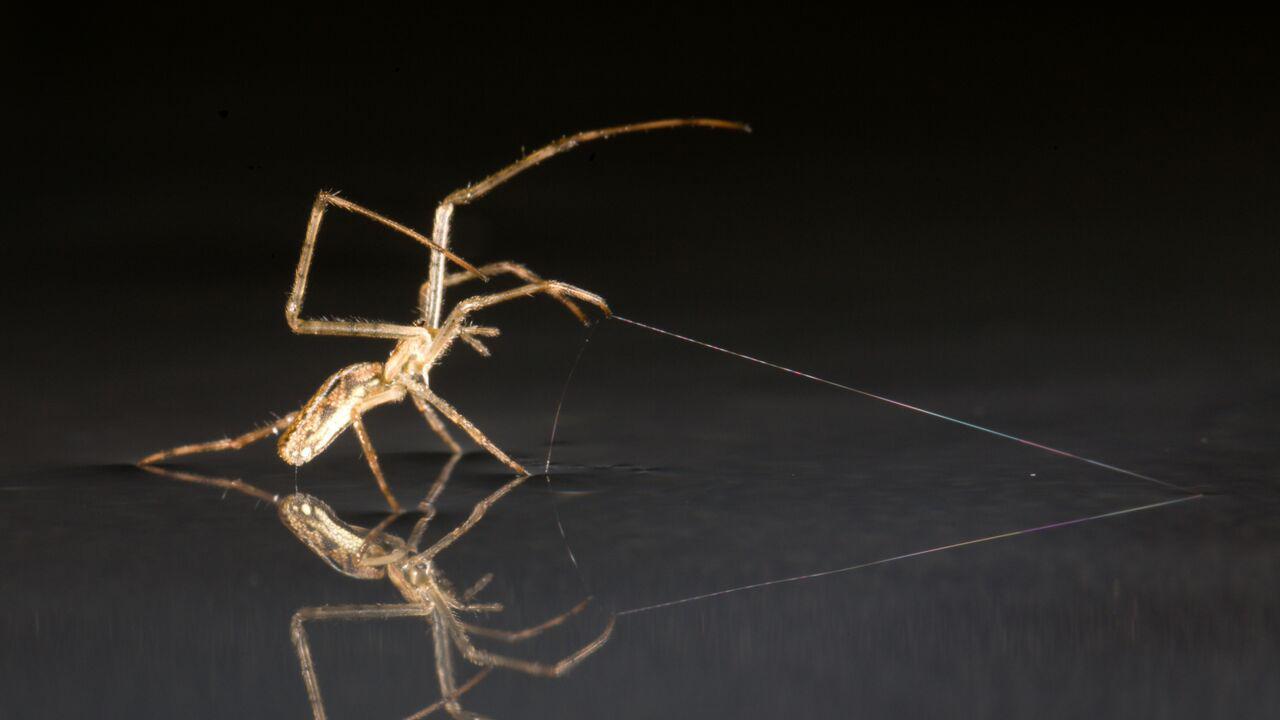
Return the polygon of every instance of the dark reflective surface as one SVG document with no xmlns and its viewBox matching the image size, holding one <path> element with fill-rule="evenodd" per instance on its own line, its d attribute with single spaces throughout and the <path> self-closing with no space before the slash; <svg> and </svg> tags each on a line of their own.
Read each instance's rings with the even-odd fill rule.
<svg viewBox="0 0 1280 720">
<path fill-rule="evenodd" d="M 339 367 L 386 358 L 387 343 L 291 336 L 282 311 L 314 193 L 325 187 L 423 231 L 438 199 L 563 133 L 652 118 L 706 114 L 751 122 L 754 134 L 653 133 L 575 150 L 456 214 L 455 249 L 474 263 L 511 260 L 601 294 L 626 316 L 1199 490 L 1195 501 L 621 617 L 613 640 L 566 679 L 549 681 L 496 672 L 465 703 L 493 717 L 1266 718 L 1280 717 L 1280 450 L 1278 102 L 1273 32 L 1255 18 L 1096 20 L 1040 22 L 1005 10 L 989 17 L 825 18 L 800 13 L 690 12 L 495 13 L 489 6 L 362 14 L 204 12 L 194 20 L 132 18 L 114 5 L 95 18 L 52 5 L 45 23 L 10 23 L 6 210 L 3 222 L 0 378 L 0 717 L 305 718 L 308 706 L 287 629 L 299 606 L 394 600 L 386 585 L 339 577 L 250 499 L 144 475 L 128 464 L 158 449 L 242 432 L 305 401 Z M 535 477 L 440 560 L 459 585 L 493 571 L 502 627 L 524 627 L 595 595 L 588 613 L 516 652 L 551 660 L 593 637 L 609 614 L 726 588 L 829 569 L 1178 497 L 1174 492 L 609 323 L 595 332 L 563 409 L 550 481 Z M 504 329 L 487 361 L 460 347 L 432 374 L 432 386 L 521 461 L 541 467 L 557 398 L 584 334 L 553 302 L 497 308 L 482 321 Z M 430 640 L 420 622 L 317 626 L 315 654 L 333 717 L 397 718 L 436 699 Z M 340 214 L 326 220 L 306 305 L 315 315 L 408 321 L 428 262 L 422 247 Z M 352 523 L 374 525 L 385 507 L 350 436 L 295 474 L 266 447 L 191 462 L 189 468 L 320 496 Z M 412 407 L 371 412 L 368 430 L 401 499 L 424 492 L 446 459 Z M 436 534 L 508 478 L 494 461 L 469 454 L 442 500 Z"/>
<path fill-rule="evenodd" d="M 497 576 L 486 597 L 509 605 L 486 625 L 517 628 L 537 623 L 594 594 L 588 613 L 516 650 L 522 656 L 554 660 L 594 637 L 610 612 L 622 612 L 614 639 L 566 679 L 540 680 L 498 671 L 467 696 L 466 707 L 495 717 L 846 716 L 853 709 L 870 717 L 1266 717 L 1280 700 L 1272 680 L 1280 654 L 1277 498 L 1265 479 L 1275 455 L 1249 452 L 1249 427 L 1276 414 L 1275 399 L 1228 380 L 1211 404 L 1188 398 L 1189 412 L 1163 417 L 1149 404 L 1129 403 L 1080 426 L 1046 421 L 1042 407 L 1069 419 L 1102 403 L 1089 389 L 1044 392 L 1039 403 L 1012 392 L 984 393 L 988 422 L 1085 451 L 1208 493 L 1197 501 L 936 553 L 826 577 L 765 587 L 647 611 L 635 608 L 752 583 L 843 567 L 948 544 L 1175 498 L 1178 492 L 877 403 L 609 322 L 593 332 L 562 409 L 550 479 L 535 476 L 440 560 L 451 578 L 464 586 L 488 571 Z M 273 509 L 242 496 L 157 478 L 125 465 L 52 468 L 7 475 L 3 487 L 4 698 L 38 716 L 305 717 L 308 707 L 287 630 L 291 613 L 305 605 L 396 601 L 388 586 L 339 577 L 280 526 Z M 429 635 L 419 621 L 317 625 L 311 633 L 331 717 L 396 717 L 436 700 Z M 350 438 L 295 475 L 266 446 L 182 465 L 242 477 L 279 493 L 299 487 L 328 501 L 350 522 L 373 526 L 384 506 Z M 550 323 L 562 337 L 503 339 L 561 352 L 557 362 L 485 367 L 491 393 L 520 384 L 526 421 L 482 407 L 472 414 L 536 467 L 564 375 L 583 337 L 567 323 Z M 434 443 L 408 410 L 372 421 L 388 475 L 403 498 L 425 491 L 447 456 L 400 449 Z M 433 536 L 462 520 L 473 503 L 508 479 L 495 462 L 474 452 L 463 460 L 444 496 Z M 978 411 L 972 395 L 923 392 L 909 399 L 957 414 Z M 1138 422 L 1149 430 L 1122 438 Z M 392 528 L 407 533 L 411 516 Z"/>
</svg>

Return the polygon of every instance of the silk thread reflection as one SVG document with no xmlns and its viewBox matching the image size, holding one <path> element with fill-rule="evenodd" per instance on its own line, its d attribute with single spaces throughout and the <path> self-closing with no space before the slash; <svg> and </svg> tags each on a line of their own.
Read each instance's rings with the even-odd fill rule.
<svg viewBox="0 0 1280 720">
<path fill-rule="evenodd" d="M 632 326 L 731 356 L 894 406 L 1009 440 L 1056 455 L 1187 493 L 1178 498 L 1056 522 L 948 544 L 839 568 L 743 585 L 615 612 L 620 617 L 685 604 L 744 591 L 820 578 L 940 552 L 1133 513 L 1156 509 L 1202 498 L 1203 494 L 1163 480 L 1016 436 L 787 367 L 614 314 L 610 318 Z M 555 412 L 544 469 L 549 472 L 558 423 L 571 381 L 591 336 L 587 335 L 570 369 Z M 556 514 L 557 525 L 568 554 L 582 581 L 581 573 L 557 509 Z"/>
<path fill-rule="evenodd" d="M 1201 498 L 1203 494 L 1195 494 L 1155 503 L 1139 506 L 1037 526 L 930 548 L 836 569 L 760 582 L 616 612 L 617 616 L 631 615 L 754 589 L 830 576 L 958 548 L 1059 528 L 1112 517 L 1154 509 Z"/>
<path fill-rule="evenodd" d="M 561 413 L 565 401 L 576 370 L 599 323 L 592 325 L 584 337 L 568 373 L 559 398 L 554 415 L 548 442 L 548 446 L 544 466 L 544 476 L 549 487 L 551 482 L 550 469 L 553 450 Z M 558 530 L 569 558 L 578 575 L 579 581 L 585 591 L 586 585 L 581 573 L 581 569 L 569 542 L 557 506 L 553 505 L 553 510 L 557 524 Z"/>
</svg>

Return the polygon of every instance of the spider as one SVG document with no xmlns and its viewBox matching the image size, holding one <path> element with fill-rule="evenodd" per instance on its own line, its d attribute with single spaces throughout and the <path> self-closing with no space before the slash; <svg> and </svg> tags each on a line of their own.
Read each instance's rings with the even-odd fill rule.
<svg viewBox="0 0 1280 720">
<path fill-rule="evenodd" d="M 474 527 L 493 504 L 520 485 L 529 475 L 517 476 L 476 504 L 467 519 L 423 551 L 418 548 L 435 512 L 435 502 L 461 455 L 456 453 L 446 464 L 426 498 L 418 506 L 423 512 L 406 540 L 384 532 L 399 513 L 393 513 L 371 530 L 345 523 L 328 504 L 309 494 L 296 493 L 281 497 L 237 479 L 217 478 L 152 466 L 143 469 L 166 478 L 234 490 L 275 505 L 281 522 L 304 544 L 340 574 L 363 580 L 388 579 L 406 602 L 398 604 L 333 605 L 300 608 L 292 617 L 290 631 L 314 718 L 321 720 L 327 717 L 306 629 L 307 622 L 335 620 L 377 620 L 414 617 L 424 618 L 430 627 L 441 699 L 408 717 L 418 720 L 442 708 L 457 720 L 476 720 L 482 717 L 462 708 L 458 699 L 484 679 L 493 668 L 505 668 L 536 676 L 552 678 L 563 676 L 609 641 L 616 620 L 612 615 L 600 635 L 556 663 L 544 663 L 497 654 L 477 647 L 470 639 L 472 635 L 509 643 L 524 641 L 559 625 L 584 610 L 592 598 L 585 599 L 566 612 L 534 626 L 519 630 L 503 630 L 472 625 L 457 617 L 459 613 L 501 613 L 501 603 L 473 603 L 474 598 L 494 579 L 487 573 L 466 590 L 458 593 L 433 560 Z M 454 651 L 481 669 L 460 685 L 454 663 Z"/>
<path fill-rule="evenodd" d="M 565 137 L 530 153 L 477 183 L 451 193 L 437 206 L 430 238 L 334 193 L 321 191 L 315 199 L 285 313 L 289 327 L 297 334 L 353 336 L 397 341 L 386 362 L 357 363 L 334 373 L 302 408 L 270 424 L 233 438 L 180 446 L 151 454 L 138 462 L 144 466 L 176 457 L 214 451 L 237 450 L 271 435 L 278 435 L 278 454 L 288 465 L 302 466 L 315 458 L 348 428 L 353 428 L 373 477 L 393 513 L 403 510 L 388 485 L 362 418 L 372 408 L 410 398 L 433 430 L 453 453 L 462 451 L 439 416 L 445 416 L 494 457 L 521 476 L 529 473 L 456 409 L 429 388 L 429 372 L 459 339 L 484 356 L 491 354 L 480 338 L 498 336 L 498 328 L 470 325 L 471 314 L 497 304 L 539 294 L 550 295 L 583 323 L 589 320 L 576 301 L 594 306 L 607 315 L 610 308 L 601 296 L 561 282 L 544 280 L 521 264 L 500 261 L 476 268 L 449 250 L 451 222 L 455 208 L 477 200 L 521 172 L 582 143 L 628 133 L 689 126 L 748 131 L 747 125 L 709 118 L 656 120 L 587 131 Z M 307 319 L 300 316 L 312 258 L 323 217 L 330 206 L 355 213 L 414 239 L 431 250 L 428 277 L 419 290 L 420 317 L 414 324 L 404 325 L 382 322 Z M 513 275 L 526 283 L 506 291 L 469 297 L 458 302 L 441 322 L 445 288 L 501 274 Z M 446 259 L 464 269 L 446 274 Z"/>
</svg>

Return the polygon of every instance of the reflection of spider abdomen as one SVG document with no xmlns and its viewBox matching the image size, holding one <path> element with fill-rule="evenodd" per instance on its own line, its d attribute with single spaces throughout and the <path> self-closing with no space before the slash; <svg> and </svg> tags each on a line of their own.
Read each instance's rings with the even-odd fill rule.
<svg viewBox="0 0 1280 720">
<path fill-rule="evenodd" d="M 315 497 L 304 494 L 292 494 L 278 501 L 278 514 L 283 524 L 309 548 L 337 571 L 350 577 L 373 580 L 386 577 L 385 567 L 361 563 L 365 556 L 374 557 L 388 554 L 404 543 L 395 543 L 399 539 L 384 534 L 372 542 L 366 542 L 365 530 L 342 521 L 329 506 Z"/>
</svg>

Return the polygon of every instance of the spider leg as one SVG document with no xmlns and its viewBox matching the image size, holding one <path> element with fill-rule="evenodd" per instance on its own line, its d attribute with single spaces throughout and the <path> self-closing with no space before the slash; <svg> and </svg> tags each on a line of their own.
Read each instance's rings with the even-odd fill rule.
<svg viewBox="0 0 1280 720">
<path fill-rule="evenodd" d="M 207 442 L 180 446 L 154 453 L 139 460 L 137 465 L 146 466 L 172 458 L 209 452 L 237 450 L 262 439 L 277 434 L 291 423 L 297 414 L 296 410 L 278 419 L 271 424 L 243 434 L 234 438 L 228 438 Z"/>
<path fill-rule="evenodd" d="M 525 170 L 583 143 L 629 133 L 684 127 L 699 127 L 750 132 L 750 128 L 745 124 L 710 118 L 685 118 L 656 120 L 585 131 L 564 137 L 534 151 L 483 179 L 451 193 L 436 208 L 431 239 L 437 247 L 448 248 L 450 242 L 451 224 L 455 207 L 473 202 Z M 445 255 L 441 252 L 433 250 L 428 275 L 428 282 L 423 285 L 420 296 L 420 306 L 423 317 L 431 327 L 440 327 L 445 283 Z"/>
<path fill-rule="evenodd" d="M 478 269 L 487 276 L 492 277 L 502 274 L 511 274 L 528 283 L 542 282 L 542 278 L 522 264 L 508 261 L 485 264 Z M 552 295 L 556 300 L 562 304 L 581 322 L 586 323 L 587 317 L 576 303 L 561 295 Z M 443 281 L 446 288 L 478 278 L 470 272 L 462 271 L 447 275 Z M 427 290 L 424 285 L 423 294 Z"/>
<path fill-rule="evenodd" d="M 462 456 L 460 452 L 452 455 L 443 467 L 425 498 L 418 504 L 418 508 L 424 515 L 416 521 L 406 542 L 408 550 L 415 553 L 427 528 L 436 513 L 435 502 L 443 491 L 454 469 Z M 367 547 L 378 539 L 385 530 L 396 520 L 403 515 L 403 511 L 393 511 L 366 535 L 359 552 L 362 556 Z M 363 426 L 356 433 L 362 433 Z"/>
<path fill-rule="evenodd" d="M 543 293 L 570 296 L 594 305 L 608 313 L 609 309 L 603 298 L 579 288 L 557 281 L 539 281 L 501 292 L 467 298 L 459 302 L 451 312 L 445 324 L 436 333 L 428 352 L 430 357 L 437 359 L 445 353 L 453 342 L 460 338 L 466 327 L 465 321 L 472 313 L 499 303 Z M 475 441 L 497 459 L 519 474 L 527 474 L 527 470 L 512 459 L 492 442 L 470 421 L 421 382 L 406 378 L 403 383 L 413 397 L 432 406 L 461 428 Z"/>
<path fill-rule="evenodd" d="M 372 620 L 411 617 L 426 617 L 432 619 L 433 628 L 437 623 L 433 616 L 435 609 L 429 605 L 411 604 L 338 605 L 332 606 L 306 607 L 298 610 L 293 616 L 290 627 L 291 635 L 299 661 L 300 668 L 314 716 L 317 720 L 323 720 L 326 716 L 305 624 L 309 621 L 340 620 Z M 451 674 L 447 682 L 441 682 L 448 687 L 440 701 L 410 717 L 421 718 L 442 707 L 457 705 L 457 698 L 480 682 L 486 673 L 478 673 L 461 686 L 453 687 L 451 662 L 446 662 L 446 670 Z"/>
<path fill-rule="evenodd" d="M 405 718 L 405 720 L 420 720 L 442 708 L 447 708 L 451 703 L 456 705 L 456 700 L 463 694 L 473 688 L 491 672 L 493 668 L 483 668 L 457 688 L 453 693 Z M 449 711 L 451 715 L 456 718 L 460 717 L 469 719 L 482 720 L 482 716 L 456 708 Z"/>
<path fill-rule="evenodd" d="M 470 601 L 480 592 L 491 583 L 494 578 L 493 573 L 487 573 L 479 579 L 461 595 L 460 599 L 465 603 Z"/>
<path fill-rule="evenodd" d="M 456 466 L 463 456 L 460 451 L 453 454 L 442 468 L 428 493 L 419 504 L 419 509 L 434 514 L 434 505 L 446 486 Z"/>
<path fill-rule="evenodd" d="M 525 629 L 512 631 L 489 628 L 462 623 L 463 627 L 472 635 L 489 638 L 509 643 L 519 642 L 536 636 L 547 630 L 562 624 L 567 620 L 581 612 L 590 602 L 592 598 L 586 598 L 571 609 L 542 623 Z"/>
<path fill-rule="evenodd" d="M 520 475 L 528 475 L 527 470 L 507 455 L 491 441 L 472 423 L 448 403 L 422 384 L 406 380 L 406 385 L 412 395 L 429 404 L 439 411 L 470 436 L 476 443 L 480 445 L 498 460 Z"/>
<path fill-rule="evenodd" d="M 612 314 L 605 300 L 599 296 L 577 287 L 558 281 L 549 281 L 543 280 L 496 293 L 474 296 L 464 299 L 454 306 L 444 324 L 435 332 L 428 354 L 433 362 L 445 354 L 451 345 L 467 331 L 466 321 L 471 314 L 494 305 L 539 294 L 547 294 L 558 297 L 569 296 L 596 306 L 607 315 Z M 449 414 L 437 405 L 442 412 Z"/>
<path fill-rule="evenodd" d="M 290 328 L 296 333 L 301 334 L 388 338 L 422 337 L 427 330 L 418 326 L 379 322 L 322 320 L 300 318 L 316 242 L 325 212 L 332 206 L 363 216 L 418 241 L 431 249 L 433 258 L 449 259 L 481 277 L 483 273 L 456 255 L 408 227 L 334 194 L 321 191 L 313 205 L 291 292 L 285 307 L 286 319 Z"/>
<path fill-rule="evenodd" d="M 462 454 L 462 448 L 451 435 L 437 413 L 424 401 L 416 395 L 411 395 L 412 401 L 424 417 L 429 426 L 445 444 L 454 455 Z M 429 496 L 429 501 L 434 502 L 434 496 Z"/>
<path fill-rule="evenodd" d="M 403 513 L 402 509 L 388 485 L 379 463 L 378 457 L 363 423 L 361 415 L 357 413 L 352 422 L 352 427 L 358 437 L 364 455 L 381 492 L 388 503 L 394 517 Z"/>
<path fill-rule="evenodd" d="M 493 305 L 542 293 L 556 297 L 569 296 L 596 306 L 607 315 L 612 313 L 604 299 L 595 294 L 569 284 L 558 281 L 539 280 L 505 291 L 484 295 L 472 296 L 461 301 L 454 307 L 445 323 L 436 337 L 435 342 L 439 342 L 441 335 L 445 334 L 453 324 L 460 325 L 470 314 Z"/>
<path fill-rule="evenodd" d="M 456 541 L 478 523 L 492 505 L 527 479 L 528 475 L 522 475 L 507 483 L 476 504 L 468 518 L 440 539 L 427 550 L 417 554 L 413 559 L 418 562 L 429 561 Z"/>
<path fill-rule="evenodd" d="M 455 645 L 467 660 L 482 667 L 502 667 L 532 675 L 553 678 L 563 676 L 589 656 L 601 648 L 608 641 L 617 619 L 611 617 L 603 632 L 599 636 L 560 661 L 551 664 L 525 660 L 489 652 L 478 648 L 471 643 L 460 623 L 451 628 L 451 635 Z"/>
<path fill-rule="evenodd" d="M 461 453 L 455 453 L 445 464 L 427 495 L 417 506 L 424 514 L 415 524 L 405 544 L 411 552 L 418 552 L 418 547 L 429 524 L 436 514 L 435 502 L 443 491 L 456 465 L 462 457 Z"/>
</svg>

